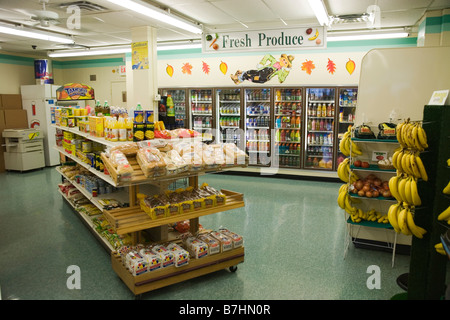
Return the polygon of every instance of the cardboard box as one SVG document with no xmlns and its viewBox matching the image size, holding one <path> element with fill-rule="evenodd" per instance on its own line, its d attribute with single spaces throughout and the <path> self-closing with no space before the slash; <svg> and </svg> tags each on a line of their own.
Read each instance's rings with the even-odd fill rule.
<svg viewBox="0 0 450 320">
<path fill-rule="evenodd" d="M 8 129 L 20 129 L 29 128 L 28 124 L 27 111 L 25 110 L 3 110 L 4 114 L 5 122 L 5 128 Z"/>
<path fill-rule="evenodd" d="M 5 110 L 21 110 L 22 108 L 22 96 L 19 94 L 2 94 L 1 97 L 1 102 L 0 107 Z"/>
</svg>

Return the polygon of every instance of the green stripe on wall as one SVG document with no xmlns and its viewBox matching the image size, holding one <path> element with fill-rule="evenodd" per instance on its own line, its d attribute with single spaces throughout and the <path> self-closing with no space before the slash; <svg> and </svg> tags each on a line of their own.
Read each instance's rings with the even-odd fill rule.
<svg viewBox="0 0 450 320">
<path fill-rule="evenodd" d="M 33 58 L 17 56 L 2 54 L 0 54 L 0 63 L 11 64 L 27 66 L 33 66 L 34 68 L 34 60 Z"/>
<path fill-rule="evenodd" d="M 55 60 L 53 63 L 53 67 L 55 67 L 62 69 L 84 68 L 103 67 L 107 67 L 125 65 L 125 62 L 123 58 L 108 58 L 106 59 L 98 59 L 80 60 L 58 61 L 57 66 L 55 66 Z"/>
</svg>

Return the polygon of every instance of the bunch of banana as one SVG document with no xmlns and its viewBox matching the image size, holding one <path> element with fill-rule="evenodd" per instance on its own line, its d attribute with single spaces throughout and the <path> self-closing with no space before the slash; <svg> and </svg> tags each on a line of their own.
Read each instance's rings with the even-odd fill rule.
<svg viewBox="0 0 450 320">
<path fill-rule="evenodd" d="M 449 207 L 438 215 L 438 220 L 441 221 L 445 221 L 443 220 L 447 221 L 448 224 L 450 224 L 450 205 Z"/>
<path fill-rule="evenodd" d="M 350 159 L 346 157 L 339 165 L 337 171 L 338 176 L 343 182 L 347 182 L 353 183 L 360 178 L 355 173 L 351 171 L 350 170 Z"/>
<path fill-rule="evenodd" d="M 443 193 L 446 194 L 450 194 L 450 181 L 444 189 L 443 188 Z"/>
<path fill-rule="evenodd" d="M 400 202 L 404 202 L 411 206 L 419 206 L 422 204 L 421 199 L 418 192 L 417 183 L 417 178 L 415 177 L 403 174 L 398 174 L 390 178 L 389 183 L 389 189 L 392 195 L 396 200 Z"/>
<path fill-rule="evenodd" d="M 443 245 L 441 242 L 439 243 L 434 246 L 437 253 L 441 254 L 442 255 L 447 255 L 447 254 L 444 248 L 443 249 Z"/>
<path fill-rule="evenodd" d="M 392 162 L 394 166 L 398 172 L 405 173 L 409 175 L 418 178 L 422 178 L 425 182 L 429 179 L 426 170 L 420 157 L 418 151 L 409 150 L 404 148 L 401 149 L 397 149 L 394 153 L 392 157 Z"/>
<path fill-rule="evenodd" d="M 411 206 L 404 202 L 398 202 L 398 203 L 391 205 L 388 211 L 388 218 L 389 222 L 397 233 L 401 233 L 405 235 L 413 235 L 420 239 L 422 239 L 427 230 L 420 227 L 415 224 Z"/>
<path fill-rule="evenodd" d="M 396 128 L 397 139 L 403 148 L 410 148 L 415 149 L 419 151 L 423 151 L 424 149 L 428 148 L 426 132 L 418 122 L 412 122 L 408 119 L 403 122 L 404 123 L 399 123 Z"/>
<path fill-rule="evenodd" d="M 350 215 L 351 220 L 356 223 L 358 223 L 364 220 L 366 221 L 370 221 L 387 224 L 389 221 L 387 217 L 387 214 L 382 214 L 374 209 L 364 212 L 362 209 L 356 208 L 355 209 Z"/>
<path fill-rule="evenodd" d="M 355 157 L 355 156 L 362 155 L 362 151 L 360 149 L 351 139 L 351 127 L 350 125 L 348 129 L 345 133 L 339 144 L 339 148 L 341 153 L 342 153 L 346 156 L 350 156 L 350 154 Z"/>
</svg>

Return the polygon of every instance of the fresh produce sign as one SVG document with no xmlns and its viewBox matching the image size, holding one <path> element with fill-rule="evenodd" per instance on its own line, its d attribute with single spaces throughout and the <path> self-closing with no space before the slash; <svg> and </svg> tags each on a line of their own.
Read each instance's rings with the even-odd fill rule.
<svg viewBox="0 0 450 320">
<path fill-rule="evenodd" d="M 237 32 L 209 33 L 204 33 L 202 37 L 202 49 L 203 53 L 244 51 L 270 51 L 282 49 L 300 49 L 305 48 L 309 49 L 314 48 L 326 48 L 326 32 L 324 27 L 318 26 L 309 27 L 286 29 Z"/>
<path fill-rule="evenodd" d="M 90 100 L 95 99 L 94 90 L 93 88 L 87 85 L 82 84 L 78 83 L 70 83 L 65 85 L 58 88 L 56 92 L 57 100 Z"/>
</svg>

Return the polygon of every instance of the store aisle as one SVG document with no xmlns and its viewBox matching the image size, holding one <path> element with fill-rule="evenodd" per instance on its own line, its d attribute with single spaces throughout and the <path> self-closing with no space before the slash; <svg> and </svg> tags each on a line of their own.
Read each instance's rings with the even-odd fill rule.
<svg viewBox="0 0 450 320">
<path fill-rule="evenodd" d="M 343 213 L 336 203 L 339 184 L 333 183 L 211 174 L 200 177 L 200 182 L 206 182 L 216 188 L 222 188 L 245 193 L 246 207 L 200 218 L 200 222 L 204 227 L 215 229 L 223 225 L 245 237 L 246 261 L 239 265 L 236 274 L 225 270 L 154 291 L 143 295 L 143 299 L 328 299 L 334 300 L 365 299 L 388 299 L 402 291 L 396 283 L 396 277 L 409 270 L 409 255 L 397 255 L 395 266 L 391 267 L 391 253 L 350 247 L 347 258 L 343 260 L 345 227 Z M 88 230 L 56 190 L 56 186 L 62 177 L 52 167 L 32 172 L 0 174 L 0 285 L 2 299 L 134 299 L 133 295 L 112 270 L 109 255 Z M 366 282 L 369 276 L 366 269 L 373 264 L 379 266 L 381 271 L 381 289 L 367 289 Z M 81 275 L 81 289 L 68 289 L 66 283 L 70 275 L 66 269 L 72 265 L 80 266 Z"/>
</svg>

